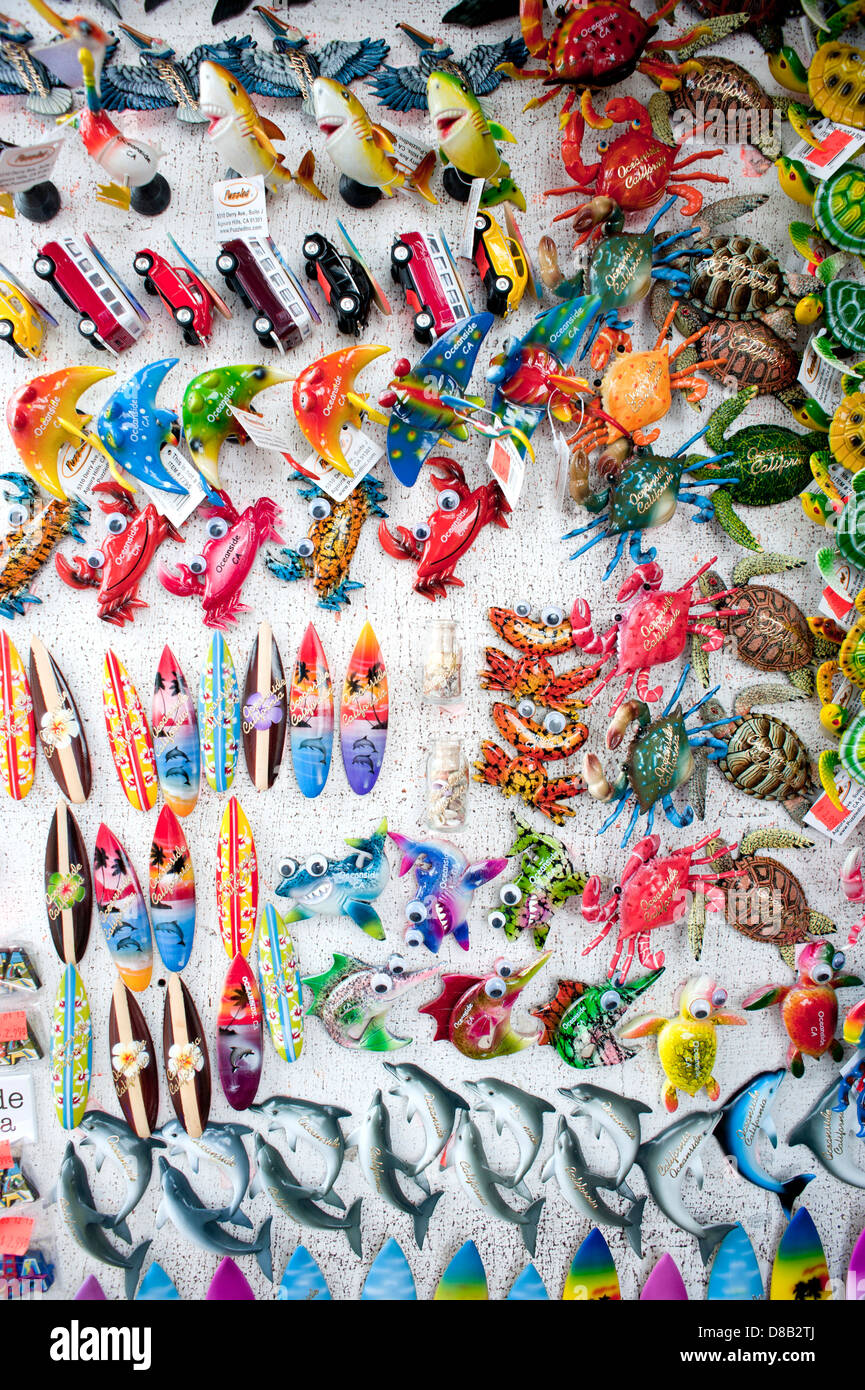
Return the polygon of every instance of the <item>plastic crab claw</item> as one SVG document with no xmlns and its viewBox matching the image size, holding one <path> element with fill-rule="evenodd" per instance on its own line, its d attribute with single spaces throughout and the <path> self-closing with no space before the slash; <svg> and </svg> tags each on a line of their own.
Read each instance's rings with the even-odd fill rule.
<svg viewBox="0 0 865 1390">
<path fill-rule="evenodd" d="M 593 874 L 587 881 L 581 899 L 580 910 L 585 920 L 590 923 L 595 923 L 606 915 L 605 909 L 609 904 L 601 904 L 601 880 L 599 876 Z"/>
<path fill-rule="evenodd" d="M 576 450 L 570 459 L 568 477 L 568 489 L 570 497 L 577 503 L 583 503 L 592 491 L 589 482 L 589 462 L 588 455 L 582 450 Z"/>
<path fill-rule="evenodd" d="M 574 244 L 575 249 L 582 245 L 591 235 L 594 229 L 608 221 L 617 210 L 618 206 L 614 200 L 605 196 L 599 195 L 579 206 L 571 213 L 556 214 L 554 221 L 572 217 L 575 231 L 579 234 Z"/>
<path fill-rule="evenodd" d="M 620 588 L 617 595 L 617 602 L 623 602 L 637 593 L 645 586 L 654 589 L 658 589 L 663 581 L 663 568 L 656 562 L 650 562 L 644 565 L 636 567 Z"/>
<path fill-rule="evenodd" d="M 632 449 L 632 442 L 626 435 L 607 446 L 599 458 L 597 464 L 600 475 L 606 479 L 618 474 Z"/>
<path fill-rule="evenodd" d="M 841 871 L 841 884 L 848 901 L 855 902 L 865 901 L 865 882 L 862 875 L 862 849 L 858 847 L 850 851 L 843 864 Z"/>
<path fill-rule="evenodd" d="M 179 597 L 187 597 L 193 595 L 203 594 L 205 585 L 204 577 L 196 574 L 185 564 L 179 563 L 177 573 L 161 561 L 157 561 L 157 575 L 160 582 L 167 591 Z"/>
<path fill-rule="evenodd" d="M 618 710 L 609 724 L 606 736 L 606 746 L 611 750 L 616 749 L 622 742 L 628 729 L 637 717 L 639 702 L 634 700 L 628 700 Z"/>
<path fill-rule="evenodd" d="M 75 557 L 71 565 L 63 555 L 56 554 L 54 558 L 57 571 L 62 581 L 72 588 L 84 589 L 98 585 L 98 574 L 88 566 L 86 560 L 82 557 Z"/>
<path fill-rule="evenodd" d="M 610 800 L 613 794 L 613 788 L 606 777 L 603 767 L 597 755 L 588 752 L 583 759 L 583 776 L 589 795 L 596 799 L 604 801 Z"/>
<path fill-rule="evenodd" d="M 394 558 L 419 560 L 421 551 L 411 531 L 402 525 L 396 528 L 398 535 L 394 535 L 389 529 L 385 521 L 381 521 L 378 531 L 379 541 L 384 551 Z"/>
</svg>

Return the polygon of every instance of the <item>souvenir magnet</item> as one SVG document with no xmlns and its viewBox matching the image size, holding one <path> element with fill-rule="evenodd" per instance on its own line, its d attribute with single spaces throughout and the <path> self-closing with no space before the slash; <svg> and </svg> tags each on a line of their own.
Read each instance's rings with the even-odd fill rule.
<svg viewBox="0 0 865 1390">
<path fill-rule="evenodd" d="M 216 894 L 218 923 L 223 945 L 230 959 L 239 953 L 247 957 L 251 946 L 258 912 L 259 876 L 256 849 L 249 823 L 236 798 L 232 797 L 223 815 L 217 845 Z"/>
<path fill-rule="evenodd" d="M 371 623 L 366 622 L 359 635 L 347 667 L 340 710 L 340 743 L 346 776 L 351 789 L 359 796 L 367 795 L 374 787 L 381 771 L 388 731 L 389 713 L 388 680 L 382 652 Z"/>
<path fill-rule="evenodd" d="M 284 747 L 288 705 L 284 672 L 278 647 L 269 624 L 265 622 L 260 625 L 249 657 L 243 695 L 242 722 L 243 739 L 248 773 L 258 791 L 266 790 L 272 786 L 278 774 Z"/>
<path fill-rule="evenodd" d="M 216 1056 L 220 1084 L 228 1104 L 235 1110 L 245 1110 L 254 1099 L 262 1070 L 262 1005 L 255 976 L 243 954 L 238 953 L 232 960 L 225 978 L 217 1012 L 217 1033 Z"/>
<path fill-rule="evenodd" d="M 110 955 L 124 983 L 136 993 L 146 989 L 151 979 L 153 954 L 150 922 L 137 875 L 122 845 L 109 828 L 102 822 L 97 833 L 93 861 L 93 880 L 98 917 Z"/>
<path fill-rule="evenodd" d="M 20 800 L 27 796 L 32 787 L 35 775 L 36 735 L 33 700 L 26 672 L 20 657 L 6 630 L 0 628 L 0 780 L 7 794 L 15 800 Z"/>
<path fill-rule="evenodd" d="M 50 652 L 37 637 L 33 636 L 30 643 L 30 682 L 38 734 L 49 768 L 63 795 L 74 804 L 82 804 L 89 796 L 92 783 L 91 763 L 83 721 L 64 676 Z"/>
<path fill-rule="evenodd" d="M 235 669 L 230 651 L 222 634 L 217 632 L 212 639 L 208 660 L 200 678 L 198 702 L 198 716 L 202 763 L 206 779 L 212 791 L 227 792 L 233 782 L 241 734 L 241 705 Z"/>
<path fill-rule="evenodd" d="M 149 892 L 153 933 L 165 968 L 178 974 L 188 963 L 192 951 L 196 909 L 194 871 L 187 842 L 179 821 L 169 805 L 164 805 L 158 818 L 150 851 L 149 876 Z"/>
<path fill-rule="evenodd" d="M 65 964 L 79 963 L 86 952 L 90 930 L 93 902 L 93 886 L 88 854 L 78 825 L 70 809 L 63 801 L 59 801 L 50 825 L 46 846 L 44 876 L 45 898 L 50 934 L 57 954 Z"/>
<path fill-rule="evenodd" d="M 151 725 L 159 785 L 167 804 L 176 815 L 183 817 L 192 812 L 198 798 L 200 778 L 199 732 L 194 703 L 182 669 L 167 644 L 163 649 L 156 672 L 151 710 Z"/>
<path fill-rule="evenodd" d="M 75 1129 L 84 1115 L 90 1086 L 92 1058 L 92 1028 L 89 1004 L 83 982 L 75 965 L 70 963 L 64 969 L 55 1001 L 52 1026 L 51 1076 L 55 1110 L 61 1126 L 67 1130 Z"/>
<path fill-rule="evenodd" d="M 299 648 L 289 694 L 290 740 L 295 777 L 300 791 L 306 798 L 314 799 L 324 790 L 330 768 L 333 740 L 333 696 L 329 670 L 321 642 L 314 625 L 309 623 Z"/>
<path fill-rule="evenodd" d="M 106 654 L 103 671 L 103 710 L 113 760 L 121 786 L 130 804 L 137 810 L 150 810 L 156 803 L 158 784 L 155 755 L 149 725 L 136 689 L 129 677 L 125 666 L 110 648 Z"/>
<path fill-rule="evenodd" d="M 151 1036 L 142 1012 L 134 997 L 118 976 L 114 984 L 109 1021 L 109 1039 L 112 1078 L 117 1097 L 126 1120 L 140 1138 L 148 1140 L 156 1123 L 159 1100 L 156 1055 Z"/>
<path fill-rule="evenodd" d="M 169 1094 L 178 1119 L 188 1134 L 196 1138 L 201 1136 L 207 1124 L 211 1097 L 211 1080 L 209 1056 L 201 1022 L 190 994 L 180 976 L 171 973 L 166 991 L 163 1024 L 163 1051 Z"/>
</svg>

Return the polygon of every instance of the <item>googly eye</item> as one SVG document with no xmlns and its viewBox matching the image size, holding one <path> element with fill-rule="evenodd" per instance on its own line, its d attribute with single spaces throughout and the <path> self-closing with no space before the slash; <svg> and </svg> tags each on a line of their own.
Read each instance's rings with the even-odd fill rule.
<svg viewBox="0 0 865 1390">
<path fill-rule="evenodd" d="M 211 539 L 220 539 L 226 535 L 229 529 L 229 523 L 225 518 L 213 517 L 207 522 L 206 529 L 207 536 Z"/>
<path fill-rule="evenodd" d="M 431 528 L 425 523 L 420 523 L 411 530 L 414 538 L 422 542 L 428 540 L 431 534 Z"/>
<path fill-rule="evenodd" d="M 541 612 L 541 621 L 545 626 L 554 627 L 560 626 L 564 620 L 564 612 L 560 607 L 553 605 L 548 605 L 543 608 Z"/>
<path fill-rule="evenodd" d="M 28 518 L 28 511 L 23 505 L 13 504 L 7 509 L 7 521 L 13 527 L 21 526 Z"/>
<path fill-rule="evenodd" d="M 812 977 L 815 982 L 821 984 L 828 983 L 832 977 L 833 971 L 831 966 L 827 964 L 819 964 L 812 972 Z"/>
<path fill-rule="evenodd" d="M 546 715 L 543 721 L 543 727 L 546 732 L 552 735 L 557 735 L 562 733 L 566 726 L 566 720 L 564 715 L 558 711 L 551 710 Z"/>
<path fill-rule="evenodd" d="M 507 958 L 500 958 L 495 964 L 495 970 L 497 975 L 504 979 L 508 979 L 513 975 L 515 967 Z"/>
<path fill-rule="evenodd" d="M 296 874 L 298 867 L 297 861 L 288 858 L 279 865 L 279 873 L 282 878 L 286 879 L 291 878 Z"/>
<path fill-rule="evenodd" d="M 203 574 L 206 570 L 206 559 L 201 555 L 195 555 L 190 558 L 188 565 L 189 570 L 196 575 Z"/>
<path fill-rule="evenodd" d="M 383 972 L 380 972 L 373 975 L 370 982 L 370 987 L 373 993 L 378 996 L 383 996 L 391 992 L 393 985 L 391 977 Z"/>
<path fill-rule="evenodd" d="M 495 976 L 486 984 L 486 992 L 488 996 L 493 999 L 498 999 L 503 997 L 506 992 L 506 984 L 504 980 Z"/>
<path fill-rule="evenodd" d="M 525 619 L 529 618 L 532 610 L 530 604 L 526 601 L 519 601 L 514 606 L 514 612 L 518 618 Z"/>
<path fill-rule="evenodd" d="M 424 938 L 422 932 L 416 927 L 407 928 L 404 934 L 404 939 L 407 946 L 414 949 L 424 945 Z"/>
<path fill-rule="evenodd" d="M 407 919 L 411 922 L 416 924 L 427 920 L 428 912 L 426 906 L 421 900 L 413 900 L 407 904 L 405 912 Z"/>
<path fill-rule="evenodd" d="M 330 502 L 324 498 L 316 498 L 310 502 L 308 510 L 310 517 L 317 521 L 323 520 L 330 515 L 332 510 Z"/>
<path fill-rule="evenodd" d="M 322 876 L 326 873 L 328 866 L 328 862 L 327 858 L 321 855 L 313 855 L 306 860 L 304 867 L 307 873 L 314 877 L 318 877 Z"/>
<path fill-rule="evenodd" d="M 597 144 L 597 151 L 600 155 L 604 153 L 610 148 L 610 142 L 605 140 L 599 140 Z"/>
<path fill-rule="evenodd" d="M 846 962 L 846 955 L 842 952 L 838 952 L 834 954 L 831 962 L 833 971 L 836 971 L 842 968 Z"/>
<path fill-rule="evenodd" d="M 93 550 L 86 556 L 86 562 L 89 568 L 96 570 L 102 568 L 105 562 L 105 558 L 103 552 L 99 550 Z"/>
<path fill-rule="evenodd" d="M 516 883 L 502 885 L 499 893 L 500 901 L 507 906 L 516 906 L 522 899 L 523 895 L 522 891 Z"/>
<path fill-rule="evenodd" d="M 718 988 L 712 993 L 711 1002 L 713 1007 L 721 1007 L 727 1002 L 728 996 L 727 991 L 722 988 Z"/>
<path fill-rule="evenodd" d="M 620 624 L 623 620 L 623 615 L 620 613 L 615 613 L 612 621 L 616 624 Z"/>
<path fill-rule="evenodd" d="M 706 999 L 695 999 L 690 1005 L 690 1012 L 692 1017 L 696 1020 L 703 1020 L 709 1017 L 711 1010 L 711 1001 Z"/>
<path fill-rule="evenodd" d="M 534 716 L 536 707 L 533 701 L 529 699 L 521 699 L 517 706 L 517 711 L 521 718 L 526 719 L 530 719 Z"/>
<path fill-rule="evenodd" d="M 498 909 L 494 909 L 488 915 L 488 924 L 496 930 L 503 930 L 506 924 L 507 919 L 504 913 Z"/>
<path fill-rule="evenodd" d="M 394 975 L 398 976 L 404 974 L 406 969 L 406 965 L 403 957 L 398 954 L 394 954 L 389 958 L 388 965 L 388 970 Z"/>
<path fill-rule="evenodd" d="M 460 495 L 456 490 L 450 489 L 446 489 L 441 492 L 439 496 L 438 503 L 439 509 L 446 512 L 451 512 L 457 509 L 460 503 Z"/>
<path fill-rule="evenodd" d="M 110 515 L 107 521 L 106 528 L 109 534 L 115 536 L 124 533 L 128 526 L 128 518 L 119 513 Z"/>
<path fill-rule="evenodd" d="M 618 1009 L 621 1004 L 621 995 L 614 989 L 608 989 L 601 995 L 600 1002 L 601 1009 L 607 1012 L 612 1012 Z"/>
<path fill-rule="evenodd" d="M 297 553 L 302 559 L 311 558 L 314 553 L 314 543 L 309 538 L 303 538 L 296 546 Z"/>
</svg>

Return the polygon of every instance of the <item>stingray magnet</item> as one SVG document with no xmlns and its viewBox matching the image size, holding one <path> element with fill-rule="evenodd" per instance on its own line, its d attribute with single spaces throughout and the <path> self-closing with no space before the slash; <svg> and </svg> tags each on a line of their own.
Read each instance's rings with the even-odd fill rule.
<svg viewBox="0 0 865 1390">
<path fill-rule="evenodd" d="M 771 1301 L 825 1301 L 833 1298 L 829 1272 L 823 1247 L 813 1220 L 806 1208 L 800 1207 L 782 1234 L 772 1269 L 769 1297 Z"/>
<path fill-rule="evenodd" d="M 474 1241 L 468 1240 L 457 1252 L 451 1260 L 438 1283 L 434 1296 L 434 1301 L 487 1301 L 489 1297 L 486 1275 L 482 1260 Z"/>
<path fill-rule="evenodd" d="M 92 417 L 77 408 L 78 398 L 98 381 L 115 374 L 111 369 L 88 366 L 65 367 L 33 378 L 13 392 L 7 403 L 7 424 L 12 440 L 27 471 L 37 484 L 60 501 L 66 496 L 59 474 L 60 464 L 82 448 L 79 434 L 69 426 L 84 430 Z"/>
<path fill-rule="evenodd" d="M 231 653 L 222 634 L 217 632 L 213 637 L 207 662 L 200 678 L 198 701 L 198 715 L 201 756 L 206 780 L 213 791 L 226 792 L 233 782 L 240 741 L 241 723 L 241 706 L 235 669 Z"/>
<path fill-rule="evenodd" d="M 5 629 L 0 629 L 0 784 L 13 800 L 22 800 L 31 790 L 35 778 L 36 734 L 33 700 L 26 670 L 17 650 Z"/>
<path fill-rule="evenodd" d="M 164 379 L 180 359 L 171 358 L 150 363 L 139 369 L 113 393 L 103 408 L 96 422 L 96 433 L 103 450 L 123 472 L 140 484 L 158 492 L 186 495 L 186 490 L 175 479 L 161 459 L 161 450 L 168 445 L 176 446 L 180 439 L 181 429 L 179 418 L 174 411 L 156 406 L 156 397 Z"/>
<path fill-rule="evenodd" d="M 220 488 L 218 470 L 221 445 L 231 436 L 242 443 L 247 437 L 230 408 L 249 409 L 254 398 L 264 389 L 293 379 L 286 374 L 268 367 L 251 364 L 241 364 L 210 369 L 192 379 L 186 387 L 182 404 L 183 430 L 193 461 L 214 489 Z"/>
<path fill-rule="evenodd" d="M 351 957 L 336 953 L 329 969 L 318 976 L 304 978 L 303 983 L 315 996 L 306 1013 L 320 1019 L 333 1041 L 346 1048 L 376 1051 L 388 1051 L 408 1045 L 411 1039 L 399 1038 L 388 1030 L 387 1019 L 391 1006 L 403 993 L 438 974 L 439 966 L 409 972 L 400 956 L 392 956 L 384 966 L 370 965 Z"/>
<path fill-rule="evenodd" d="M 149 888 L 153 934 L 163 963 L 168 970 L 178 973 L 186 967 L 192 951 L 196 911 L 194 872 L 188 845 L 179 821 L 170 806 L 166 804 L 160 812 L 150 849 Z"/>
<path fill-rule="evenodd" d="M 199 733 L 195 705 L 183 672 L 170 647 L 166 645 L 163 649 L 156 672 L 151 710 L 151 725 L 158 779 L 166 803 L 177 816 L 185 817 L 192 811 L 198 798 L 200 779 Z"/>
<path fill-rule="evenodd" d="M 295 1062 L 301 1055 L 304 1033 L 301 976 L 292 938 L 284 921 L 272 905 L 266 904 L 258 930 L 258 974 L 263 1010 L 273 1044 L 278 1055 L 287 1062 Z"/>
<path fill-rule="evenodd" d="M 314 625 L 310 623 L 305 632 L 298 651 L 289 694 L 290 743 L 295 776 L 299 789 L 304 796 L 311 799 L 317 797 L 324 788 L 329 773 L 333 746 L 334 708 L 331 679 L 323 647 Z"/>
<path fill-rule="evenodd" d="M 249 658 L 244 688 L 242 712 L 242 731 L 247 768 L 250 778 L 258 791 L 266 790 L 274 784 L 281 763 L 285 739 L 288 705 L 285 676 L 279 650 L 269 624 L 263 621 L 259 627 Z"/>
<path fill-rule="evenodd" d="M 147 1140 L 156 1124 L 159 1098 L 156 1053 L 144 1015 L 134 997 L 119 977 L 115 981 L 109 1018 L 109 1043 L 111 1059 L 111 1073 L 116 1095 L 126 1121 L 140 1138 Z"/>
<path fill-rule="evenodd" d="M 97 832 L 93 862 L 93 882 L 98 916 L 110 955 L 124 983 L 135 992 L 145 990 L 151 979 L 153 958 L 151 930 L 145 902 L 135 870 L 125 850 L 111 830 L 103 822 Z"/>
<path fill-rule="evenodd" d="M 68 806 L 60 800 L 51 822 L 46 845 L 44 873 L 44 889 L 49 928 L 55 950 L 64 964 L 79 963 L 86 952 L 89 936 L 93 903 L 93 886 L 86 848 L 78 824 Z"/>
<path fill-rule="evenodd" d="M 350 424 L 360 429 L 364 415 L 384 424 L 388 418 L 369 404 L 367 396 L 355 390 L 355 378 L 364 367 L 390 349 L 384 345 L 365 345 L 341 349 L 318 359 L 305 368 L 295 379 L 292 394 L 293 411 L 298 425 L 318 456 L 347 477 L 354 477 L 353 471 L 345 457 L 340 439 L 341 429 Z"/>
<path fill-rule="evenodd" d="M 54 1105 L 58 1120 L 64 1129 L 73 1130 L 80 1122 L 85 1110 L 89 1091 L 92 1061 L 92 1027 L 89 1003 L 82 979 L 75 965 L 69 963 L 63 972 L 55 1001 L 52 1024 L 51 1078 Z"/>
<path fill-rule="evenodd" d="M 359 635 L 347 667 L 340 711 L 340 743 L 346 776 L 351 789 L 360 796 L 367 795 L 375 785 L 381 770 L 387 737 L 389 717 L 388 679 L 381 649 L 371 624 L 366 621 Z"/>
<path fill-rule="evenodd" d="M 200 1138 L 207 1124 L 211 1098 L 211 1079 L 209 1055 L 200 1018 L 187 988 L 179 975 L 170 974 L 166 991 L 163 1021 L 163 1052 L 168 1090 L 177 1118 L 191 1137 Z"/>
<path fill-rule="evenodd" d="M 229 1105 L 236 1111 L 245 1110 L 254 1099 L 260 1079 L 263 1059 L 262 1038 L 262 1005 L 256 978 L 244 955 L 239 952 L 232 960 L 224 981 L 217 1012 L 216 1053 L 218 1074 L 223 1093 Z"/>
<path fill-rule="evenodd" d="M 249 956 L 258 913 L 259 875 L 255 843 L 249 823 L 236 798 L 232 797 L 223 815 L 217 844 L 216 895 L 218 925 L 224 948 L 231 960 L 238 953 Z"/>
<path fill-rule="evenodd" d="M 103 672 L 103 709 L 111 752 L 118 778 L 129 803 L 137 810 L 150 810 L 156 803 L 158 784 L 155 753 L 149 725 L 136 689 L 124 665 L 110 648 L 105 657 Z"/>
<path fill-rule="evenodd" d="M 621 1293 L 615 1263 L 606 1240 L 599 1228 L 594 1227 L 585 1238 L 577 1250 L 571 1263 L 565 1282 L 562 1299 L 577 1301 L 600 1300 L 621 1300 Z"/>
<path fill-rule="evenodd" d="M 90 793 L 92 782 L 91 764 L 83 720 L 64 676 L 51 654 L 35 635 L 30 644 L 29 675 L 37 733 L 49 768 L 63 795 L 72 803 L 80 804 L 86 801 Z"/>
</svg>

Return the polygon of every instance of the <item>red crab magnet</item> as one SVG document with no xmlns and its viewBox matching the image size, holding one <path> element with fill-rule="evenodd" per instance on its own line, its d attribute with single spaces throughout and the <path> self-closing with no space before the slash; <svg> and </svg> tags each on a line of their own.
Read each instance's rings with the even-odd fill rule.
<svg viewBox="0 0 865 1390">
<path fill-rule="evenodd" d="M 268 540 L 284 543 L 276 528 L 280 521 L 281 512 L 277 504 L 267 497 L 260 498 L 239 514 L 225 492 L 219 492 L 222 506 L 200 507 L 200 511 L 209 517 L 207 524 L 207 539 L 200 554 L 192 556 L 188 564 L 179 564 L 177 573 L 160 561 L 157 568 L 158 578 L 165 589 L 180 597 L 196 596 L 202 601 L 204 624 L 210 628 L 224 629 L 236 621 L 239 614 L 248 610 L 241 600 L 242 587 L 251 570 L 259 549 Z"/>
</svg>

